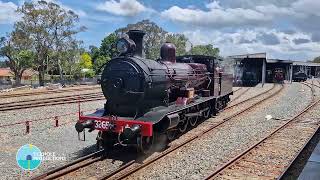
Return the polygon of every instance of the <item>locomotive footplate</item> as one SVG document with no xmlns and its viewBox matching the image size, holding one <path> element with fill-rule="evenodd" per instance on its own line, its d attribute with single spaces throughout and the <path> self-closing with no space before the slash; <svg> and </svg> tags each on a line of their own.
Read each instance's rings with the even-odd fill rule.
<svg viewBox="0 0 320 180">
<path fill-rule="evenodd" d="M 81 115 L 80 117 L 79 115 L 79 120 L 76 124 L 84 124 L 88 122 L 89 121 L 91 121 L 92 129 L 102 131 L 111 131 L 120 134 L 124 132 L 126 128 L 139 128 L 139 133 L 143 136 L 152 136 L 153 131 L 152 130 L 152 123 L 150 122 L 135 120 L 129 118 L 127 119 L 122 117 L 110 116 L 105 116 L 101 117 L 89 115 Z"/>
<path fill-rule="evenodd" d="M 131 128 L 135 126 L 140 126 L 141 131 L 140 132 L 141 136 L 153 136 L 153 125 L 159 122 L 167 116 L 171 114 L 177 113 L 184 110 L 195 106 L 208 101 L 215 99 L 212 95 L 211 97 L 201 97 L 195 98 L 194 102 L 186 105 L 178 105 L 174 104 L 169 106 L 160 106 L 152 109 L 141 117 L 134 119 L 130 117 L 103 116 L 103 109 L 99 110 L 93 114 L 83 115 L 79 115 L 79 120 L 76 125 L 77 132 L 82 132 L 84 128 L 88 128 L 91 132 L 92 130 L 107 131 L 111 131 L 117 133 L 121 133 L 127 128 Z"/>
</svg>

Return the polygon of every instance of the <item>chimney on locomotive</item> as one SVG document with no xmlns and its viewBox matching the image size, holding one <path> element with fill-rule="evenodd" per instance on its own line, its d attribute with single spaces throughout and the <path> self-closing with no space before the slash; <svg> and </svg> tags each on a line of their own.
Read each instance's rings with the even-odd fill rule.
<svg viewBox="0 0 320 180">
<path fill-rule="evenodd" d="M 166 61 L 174 63 L 176 62 L 176 48 L 174 44 L 169 42 L 164 43 L 161 47 L 160 54 L 161 57 L 161 61 Z"/>
<path fill-rule="evenodd" d="M 127 33 L 130 39 L 133 40 L 136 46 L 136 48 L 134 54 L 136 56 L 143 57 L 143 37 L 145 34 L 145 32 L 141 30 L 129 30 L 129 32 Z"/>
</svg>

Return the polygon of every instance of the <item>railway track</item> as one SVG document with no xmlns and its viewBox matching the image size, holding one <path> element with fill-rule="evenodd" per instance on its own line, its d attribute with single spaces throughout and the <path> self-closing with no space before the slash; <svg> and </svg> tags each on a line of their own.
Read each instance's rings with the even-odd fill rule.
<svg viewBox="0 0 320 180">
<path fill-rule="evenodd" d="M 249 88 L 247 88 L 243 91 L 237 96 L 233 98 L 230 102 L 233 102 L 243 96 L 246 92 L 250 90 L 250 86 Z M 240 88 L 235 91 L 234 92 L 234 93 L 241 90 L 242 89 L 244 88 L 242 87 Z"/>
<path fill-rule="evenodd" d="M 0 94 L 0 98 L 5 98 L 22 97 L 38 95 L 51 94 L 60 93 L 73 92 L 78 91 L 76 92 L 90 90 L 100 89 L 100 87 L 83 87 L 79 88 L 65 89 L 51 90 L 35 92 L 22 93 L 6 94 Z"/>
<path fill-rule="evenodd" d="M 87 94 L 63 96 L 59 97 L 45 98 L 33 100 L 17 101 L 18 102 L 1 103 L 0 106 L 0 112 L 3 111 L 8 111 L 12 110 L 25 109 L 38 107 L 55 105 L 66 104 L 81 102 L 86 102 L 90 101 L 103 100 L 104 98 L 103 94 L 101 93 L 87 93 Z"/>
<path fill-rule="evenodd" d="M 320 125 L 319 121 L 320 117 L 313 117 L 312 111 L 320 108 L 320 99 L 316 100 L 313 98 L 311 104 L 299 113 L 287 121 L 263 138 L 235 157 L 218 168 L 205 179 L 243 179 L 241 178 L 250 179 L 280 179 L 284 174 L 296 158 L 319 129 Z"/>
<path fill-rule="evenodd" d="M 260 93 L 258 93 L 258 94 L 244 100 L 233 104 L 231 104 L 225 108 L 223 109 L 226 110 L 231 109 L 236 107 L 249 101 L 253 99 L 257 99 L 256 98 L 261 96 L 262 95 L 266 93 L 268 93 L 274 89 L 275 88 L 275 84 L 273 84 L 273 86 L 269 89 Z M 229 102 L 235 102 L 233 101 L 235 100 L 231 101 Z M 243 92 L 242 94 L 244 94 Z"/>
<path fill-rule="evenodd" d="M 209 128 L 202 132 L 191 137 L 182 143 L 176 146 L 172 147 L 169 148 L 153 158 L 147 161 L 142 164 L 138 164 L 133 162 L 130 162 L 122 167 L 119 168 L 119 170 L 116 170 L 100 178 L 100 180 L 112 178 L 112 179 L 122 179 L 127 178 L 134 173 L 141 170 L 149 165 L 154 163 L 158 160 L 177 150 L 195 140 L 199 138 L 217 128 L 227 122 L 233 118 L 242 114 L 261 104 L 263 102 L 275 96 L 281 92 L 283 90 L 284 86 L 280 86 L 282 87 L 264 98 L 254 103 L 248 107 L 223 119 L 224 120 L 215 124 L 211 124 Z M 266 93 L 269 93 L 277 87 L 273 86 L 272 88 L 268 90 L 253 97 L 249 98 L 251 100 L 256 98 Z M 239 106 L 239 105 L 249 101 L 246 100 L 241 102 L 234 106 L 233 107 Z M 114 178 L 111 177 L 117 176 Z M 127 171 L 125 170 L 130 169 Z M 118 176 L 116 175 L 121 174 Z M 124 171 L 126 172 L 121 172 Z"/>
<path fill-rule="evenodd" d="M 312 83 L 307 82 L 303 82 L 301 83 L 308 84 L 314 86 L 318 88 L 320 88 L 320 81 L 317 81 L 319 85 L 315 84 L 313 80 Z"/>
<path fill-rule="evenodd" d="M 244 88 L 242 87 L 239 88 L 232 92 L 234 92 L 234 93 L 241 90 L 242 89 Z"/>
<path fill-rule="evenodd" d="M 104 150 L 100 150 L 100 151 L 95 152 L 78 159 L 72 162 L 60 167 L 54 169 L 46 172 L 40 175 L 33 178 L 31 179 L 36 180 L 54 179 L 62 176 L 78 169 L 89 165 L 102 159 L 101 153 L 102 155 L 103 151 Z"/>
<path fill-rule="evenodd" d="M 272 98 L 278 94 L 283 90 L 283 86 L 282 86 L 274 92 L 270 92 L 276 89 L 276 86 L 273 87 L 266 91 L 255 96 L 250 98 L 251 100 L 259 97 L 266 93 L 270 93 L 267 96 L 254 103 L 247 107 L 243 110 L 225 118 L 221 122 L 213 123 L 205 130 L 200 133 L 194 135 L 178 145 L 172 146 L 147 160 L 142 163 L 142 165 L 140 161 L 134 160 L 130 161 L 116 169 L 106 174 L 100 174 L 99 177 L 95 177 L 98 179 L 107 179 L 112 178 L 119 179 L 123 179 L 140 170 L 147 167 L 149 165 L 154 163 L 158 160 L 164 157 L 182 147 L 197 139 L 220 126 L 231 119 L 257 106 L 268 99 Z M 88 160 L 88 158 L 81 159 L 71 163 L 63 167 L 58 168 L 57 171 L 51 172 L 47 172 L 33 179 L 52 179 L 64 176 L 79 169 L 90 165 L 102 159 L 96 158 Z M 238 104 L 233 107 L 239 105 L 249 101 L 249 100 Z M 67 171 L 62 171 L 65 169 Z M 74 174 L 72 176 L 74 179 Z"/>
</svg>

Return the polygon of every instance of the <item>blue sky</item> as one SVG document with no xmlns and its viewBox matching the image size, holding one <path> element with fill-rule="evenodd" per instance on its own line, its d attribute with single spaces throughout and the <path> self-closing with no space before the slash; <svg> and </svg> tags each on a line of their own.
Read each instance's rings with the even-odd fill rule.
<svg viewBox="0 0 320 180">
<path fill-rule="evenodd" d="M 274 0 L 222 0 L 218 1 L 178 0 L 92 0 L 49 0 L 58 4 L 65 9 L 70 9 L 77 13 L 80 17 L 80 25 L 84 25 L 88 28 L 87 31 L 79 34 L 78 39 L 84 40 L 84 46 L 94 45 L 99 46 L 101 41 L 105 36 L 118 28 L 126 26 L 129 23 L 134 23 L 144 19 L 149 19 L 155 22 L 169 32 L 176 33 L 182 33 L 186 35 L 194 45 L 210 43 L 217 47 L 219 47 L 223 56 L 238 54 L 261 52 L 267 52 L 269 58 L 289 59 L 305 61 L 320 55 L 320 24 L 318 20 L 320 17 L 320 1 L 310 0 L 286 0 L 282 1 Z M 21 0 L 10 1 L 4 0 L 0 0 L 0 36 L 3 36 L 12 29 L 13 23 L 20 17 L 13 11 L 25 1 Z"/>
</svg>

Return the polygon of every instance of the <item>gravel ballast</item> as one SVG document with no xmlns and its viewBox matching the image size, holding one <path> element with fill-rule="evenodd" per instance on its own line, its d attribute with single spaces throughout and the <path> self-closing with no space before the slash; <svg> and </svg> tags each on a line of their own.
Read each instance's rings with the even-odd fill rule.
<svg viewBox="0 0 320 180">
<path fill-rule="evenodd" d="M 268 114 L 280 119 L 290 117 L 305 107 L 310 99 L 310 89 L 302 84 L 296 83 L 291 84 L 287 84 L 283 92 L 279 95 L 259 106 L 260 108 L 253 112 L 247 113 L 245 119 L 235 119 L 227 123 L 217 130 L 202 137 L 198 140 L 177 151 L 153 165 L 143 170 L 130 178 L 143 179 L 199 179 L 204 177 L 224 161 L 233 156 L 239 151 L 249 146 L 253 141 L 258 139 L 281 123 L 284 123 L 280 120 L 274 120 L 266 121 L 264 117 Z M 53 120 L 46 123 L 36 123 L 31 125 L 31 133 L 27 135 L 23 135 L 26 127 L 23 125 L 12 128 L 0 128 L 1 151 L 0 160 L 2 167 L 0 173 L 4 175 L 1 179 L 18 179 L 33 176 L 49 169 L 60 166 L 95 150 L 95 144 L 96 132 L 86 134 L 87 141 L 78 141 L 78 136 L 74 128 L 74 123 L 77 119 L 77 115 L 73 115 L 60 121 L 69 123 L 57 128 L 53 126 Z M 34 144 L 44 152 L 55 152 L 55 155 L 65 157 L 66 160 L 56 161 L 44 161 L 38 169 L 29 174 L 21 170 L 16 163 L 15 157 L 18 149 L 23 145 L 29 143 Z M 77 111 L 77 104 L 71 104 L 69 105 L 60 105 L 48 107 L 42 107 L 23 110 L 0 113 L 0 124 L 11 122 L 21 122 L 22 119 L 37 119 L 40 117 L 50 117 Z M 97 170 L 103 169 L 107 171 L 115 168 L 127 160 L 126 155 L 121 159 L 116 159 L 113 161 L 103 162 L 93 167 Z M 251 89 L 241 97 L 242 100 L 260 93 L 271 88 L 272 84 L 266 84 L 263 88 L 259 86 Z M 93 110 L 97 108 L 102 108 L 105 101 L 98 101 L 82 103 L 82 110 Z M 188 133 L 175 140 L 172 144 L 177 143 L 190 134 Z M 205 122 L 198 127 L 204 126 Z M 222 111 L 221 116 L 225 116 Z"/>
<path fill-rule="evenodd" d="M 74 125 L 78 116 L 78 104 L 68 104 L 45 107 L 41 107 L 16 111 L 2 112 L 0 114 L 0 123 L 5 124 L 19 122 L 23 122 L 26 120 L 36 120 L 41 118 L 50 117 L 52 118 L 30 123 L 30 134 L 25 133 L 26 129 L 25 124 L 4 127 L 0 128 L 1 151 L 0 158 L 1 165 L 0 172 L 3 175 L 1 179 L 24 179 L 28 177 L 33 176 L 51 168 L 60 166 L 75 159 L 83 156 L 94 151 L 96 147 L 95 146 L 96 131 L 90 133 L 86 132 L 86 141 L 79 141 L 77 132 L 75 130 Z M 39 168 L 31 172 L 31 174 L 23 171 L 19 168 L 16 162 L 16 153 L 19 148 L 26 144 L 32 144 L 38 147 L 43 152 L 55 153 L 55 155 L 60 160 L 53 160 L 43 161 Z M 101 101 L 96 101 L 81 103 L 81 110 L 87 113 L 94 111 L 97 108 L 102 108 L 106 100 L 99 100 Z M 59 127 L 54 127 L 55 123 L 53 116 L 59 116 Z M 69 115 L 63 115 L 73 113 Z"/>
<path fill-rule="evenodd" d="M 260 105 L 259 108 L 254 111 L 247 113 L 240 118 L 236 118 L 226 123 L 218 129 L 215 130 L 202 137 L 198 140 L 193 142 L 162 159 L 141 171 L 129 177 L 128 179 L 200 179 L 205 177 L 222 163 L 235 156 L 242 150 L 246 149 L 256 141 L 278 126 L 283 123 L 281 120 L 271 120 L 267 121 L 264 117 L 268 114 L 280 119 L 290 117 L 302 110 L 310 101 L 310 89 L 307 87 L 298 83 L 291 84 L 286 84 L 286 88 L 280 95 L 273 98 Z"/>
</svg>

